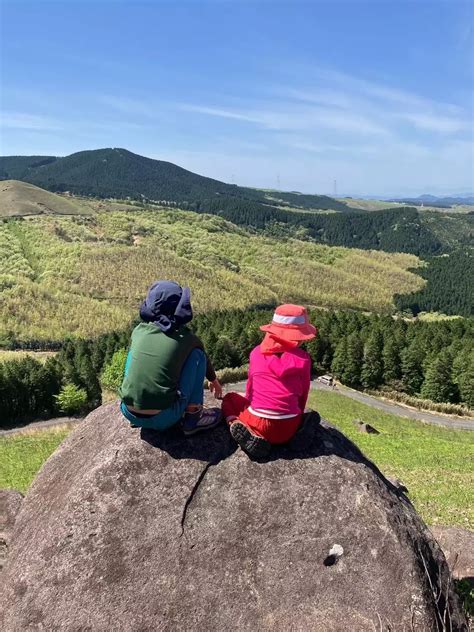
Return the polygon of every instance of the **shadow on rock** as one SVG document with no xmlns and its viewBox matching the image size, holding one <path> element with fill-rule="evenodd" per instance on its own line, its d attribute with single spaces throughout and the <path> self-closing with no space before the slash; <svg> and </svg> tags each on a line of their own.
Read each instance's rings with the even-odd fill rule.
<svg viewBox="0 0 474 632">
<path fill-rule="evenodd" d="M 173 427 L 165 432 L 161 432 L 149 429 L 141 429 L 141 439 L 149 444 L 166 452 L 174 459 L 194 459 L 209 463 L 213 465 L 229 457 L 237 450 L 238 446 L 232 438 L 226 424 L 223 423 L 213 430 L 186 437 L 178 425 Z M 333 455 L 357 463 L 362 463 L 372 471 L 396 495 L 408 500 L 402 488 L 396 486 L 388 479 L 382 473 L 372 462 L 368 460 L 357 446 L 341 432 L 324 420 L 319 424 L 313 426 L 308 434 L 308 440 L 305 447 L 299 447 L 297 451 L 287 444 L 280 446 L 273 446 L 270 455 L 263 459 L 253 459 L 248 455 L 249 459 L 262 463 L 278 460 L 307 459 Z"/>
<path fill-rule="evenodd" d="M 174 459 L 194 459 L 212 464 L 216 464 L 232 455 L 236 450 L 238 446 L 232 439 L 226 425 L 223 423 L 211 431 L 205 431 L 186 437 L 179 426 L 175 426 L 164 432 L 142 428 L 140 435 L 141 439 L 150 445 L 166 452 Z"/>
<path fill-rule="evenodd" d="M 315 425 L 308 434 L 308 440 L 306 446 L 296 451 L 292 449 L 290 444 L 286 444 L 281 446 L 273 446 L 270 455 L 266 458 L 258 461 L 261 462 L 269 462 L 278 459 L 298 459 L 315 458 L 334 455 L 340 458 L 365 465 L 397 496 L 402 498 L 410 502 L 404 493 L 402 488 L 396 486 L 388 479 L 383 474 L 374 463 L 367 459 L 358 447 L 348 438 L 325 420 L 321 420 L 319 424 Z"/>
</svg>

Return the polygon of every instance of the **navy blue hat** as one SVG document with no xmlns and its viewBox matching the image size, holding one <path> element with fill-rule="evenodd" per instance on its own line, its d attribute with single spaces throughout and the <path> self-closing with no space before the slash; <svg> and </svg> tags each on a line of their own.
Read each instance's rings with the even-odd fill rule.
<svg viewBox="0 0 474 632">
<path fill-rule="evenodd" d="M 140 310 L 140 317 L 146 322 L 151 322 L 165 332 L 178 329 L 183 325 L 191 321 L 193 317 L 192 309 L 190 299 L 190 289 L 187 287 L 183 288 L 177 283 L 170 281 L 157 281 L 150 287 L 145 300 L 142 304 Z"/>
</svg>

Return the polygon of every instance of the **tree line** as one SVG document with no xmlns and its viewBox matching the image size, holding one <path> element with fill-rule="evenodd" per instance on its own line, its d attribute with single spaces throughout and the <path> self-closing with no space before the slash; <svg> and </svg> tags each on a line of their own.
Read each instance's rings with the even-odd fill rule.
<svg viewBox="0 0 474 632">
<path fill-rule="evenodd" d="M 310 310 L 310 317 L 318 328 L 318 336 L 306 345 L 311 356 L 315 373 L 330 372 L 344 384 L 355 388 L 374 389 L 386 386 L 394 390 L 437 402 L 463 403 L 474 408 L 474 320 L 463 318 L 430 322 L 409 322 L 387 316 L 367 315 L 358 312 Z M 30 357 L 0 363 L 0 417 L 2 425 L 16 421 L 51 416 L 59 412 L 58 397 L 66 386 L 72 385 L 83 393 L 86 408 L 100 406 L 102 395 L 101 377 L 117 352 L 128 348 L 132 327 L 124 331 L 105 334 L 93 340 L 67 339 L 57 355 L 42 363 Z M 264 336 L 258 327 L 271 319 L 272 311 L 267 309 L 250 309 L 210 313 L 196 316 L 192 323 L 195 333 L 201 338 L 216 369 L 239 366 L 246 363 L 251 350 Z"/>
<path fill-rule="evenodd" d="M 395 304 L 399 310 L 410 310 L 415 316 L 422 311 L 426 312 L 435 311 L 455 315 L 470 316 L 474 315 L 474 252 L 470 250 L 459 250 L 446 255 L 429 258 L 427 268 L 417 269 L 417 273 L 427 280 L 427 285 L 421 290 L 413 293 L 395 296 Z"/>
</svg>

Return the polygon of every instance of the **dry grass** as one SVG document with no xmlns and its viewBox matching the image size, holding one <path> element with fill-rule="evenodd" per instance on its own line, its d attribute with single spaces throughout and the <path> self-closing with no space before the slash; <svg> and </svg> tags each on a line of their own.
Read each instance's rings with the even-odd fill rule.
<svg viewBox="0 0 474 632">
<path fill-rule="evenodd" d="M 422 278 L 407 270 L 420 264 L 416 256 L 332 247 L 293 239 L 286 242 L 253 234 L 218 217 L 166 209 L 143 212 L 132 207 L 134 212 L 102 210 L 92 218 L 40 217 L 0 224 L 0 286 L 2 300 L 0 307 L 0 339 L 10 333 L 17 339 L 61 339 L 68 335 L 92 336 L 127 325 L 150 284 L 156 278 L 172 278 L 192 288 L 196 312 L 289 301 L 331 308 L 348 308 L 389 313 L 393 308 L 393 294 L 415 291 L 425 283 Z"/>
<path fill-rule="evenodd" d="M 76 199 L 53 193 L 50 192 L 28 183 L 15 180 L 5 180 L 0 182 L 0 217 L 12 217 L 47 214 L 62 214 L 66 215 L 87 214 L 93 212 L 87 204 Z"/>
</svg>

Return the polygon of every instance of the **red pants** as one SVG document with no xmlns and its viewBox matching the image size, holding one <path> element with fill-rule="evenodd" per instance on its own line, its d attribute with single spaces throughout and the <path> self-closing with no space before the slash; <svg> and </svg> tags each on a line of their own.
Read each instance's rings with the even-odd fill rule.
<svg viewBox="0 0 474 632">
<path fill-rule="evenodd" d="M 222 402 L 222 412 L 225 418 L 232 417 L 236 417 L 242 423 L 250 429 L 252 433 L 265 439 L 272 444 L 280 444 L 285 443 L 292 438 L 300 426 L 302 419 L 302 414 L 286 419 L 270 419 L 257 416 L 247 410 L 251 403 L 242 395 L 236 392 L 232 392 L 225 395 Z"/>
</svg>

